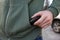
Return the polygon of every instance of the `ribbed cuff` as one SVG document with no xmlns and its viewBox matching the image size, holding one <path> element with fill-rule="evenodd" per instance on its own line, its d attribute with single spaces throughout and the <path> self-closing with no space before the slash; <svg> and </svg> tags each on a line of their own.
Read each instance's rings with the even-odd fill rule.
<svg viewBox="0 0 60 40">
<path fill-rule="evenodd" d="M 50 6 L 47 10 L 51 11 L 52 12 L 54 17 L 55 17 L 59 14 L 58 9 L 52 6 Z"/>
</svg>

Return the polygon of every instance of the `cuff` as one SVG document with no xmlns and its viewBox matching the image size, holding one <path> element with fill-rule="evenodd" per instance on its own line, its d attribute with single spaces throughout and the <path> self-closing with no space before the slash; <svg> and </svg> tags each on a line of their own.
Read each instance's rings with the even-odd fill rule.
<svg viewBox="0 0 60 40">
<path fill-rule="evenodd" d="M 58 9 L 52 6 L 51 6 L 47 9 L 52 12 L 53 16 L 55 17 L 59 14 Z"/>
</svg>

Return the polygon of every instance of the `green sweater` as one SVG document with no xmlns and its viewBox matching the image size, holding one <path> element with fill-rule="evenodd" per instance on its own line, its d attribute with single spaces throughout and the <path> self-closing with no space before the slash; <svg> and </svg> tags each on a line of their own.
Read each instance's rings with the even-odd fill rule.
<svg viewBox="0 0 60 40">
<path fill-rule="evenodd" d="M 29 21 L 29 17 L 30 19 L 32 15 L 37 12 L 42 10 L 43 8 L 43 6 L 44 0 L 1 0 L 0 5 L 0 39 L 5 40 L 33 40 L 39 35 L 41 35 L 41 29 L 38 27 L 30 25 Z M 55 17 L 58 13 L 58 9 L 57 11 L 56 7 L 57 9 L 56 5 L 53 4 L 57 3 L 58 0 L 56 1 L 54 0 L 54 1 L 51 6 L 51 7 L 48 8 L 48 10 L 50 10 L 53 14 Z"/>
</svg>

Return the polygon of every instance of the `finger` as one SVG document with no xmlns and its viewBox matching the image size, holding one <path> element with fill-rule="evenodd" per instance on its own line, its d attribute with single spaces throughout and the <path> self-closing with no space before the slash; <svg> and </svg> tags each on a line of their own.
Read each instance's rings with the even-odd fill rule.
<svg viewBox="0 0 60 40">
<path fill-rule="evenodd" d="M 38 26 L 45 29 L 46 28 L 51 25 L 49 24 L 50 25 L 46 25 L 42 27 L 41 25 Z"/>
<path fill-rule="evenodd" d="M 46 18 L 47 17 L 43 16 L 41 18 L 34 23 L 34 25 L 40 25 Z"/>
<path fill-rule="evenodd" d="M 47 26 L 43 27 L 45 29 L 51 25 L 45 25 Z"/>
<path fill-rule="evenodd" d="M 45 27 L 47 25 L 51 25 L 51 21 L 46 23 L 42 25 L 41 26 L 41 27 Z"/>
<path fill-rule="evenodd" d="M 51 19 L 50 18 L 46 18 L 41 24 L 42 25 L 46 23 L 47 22 L 51 21 Z"/>
</svg>

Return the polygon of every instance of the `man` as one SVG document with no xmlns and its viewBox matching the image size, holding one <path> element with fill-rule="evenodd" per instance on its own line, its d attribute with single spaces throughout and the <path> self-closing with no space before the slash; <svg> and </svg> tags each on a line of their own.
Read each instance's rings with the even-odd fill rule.
<svg viewBox="0 0 60 40">
<path fill-rule="evenodd" d="M 57 16 L 58 13 L 58 10 L 56 9 L 56 5 L 54 5 L 55 4 L 55 2 L 59 1 L 58 0 L 56 1 L 56 0 L 54 0 L 53 4 L 51 5 L 52 6 L 47 8 L 47 10 L 40 11 L 43 9 L 44 0 L 5 0 L 2 3 L 0 11 L 1 10 L 1 13 L 0 14 L 2 15 L 0 16 L 1 18 L 0 18 L 1 21 L 0 21 L 0 27 L 1 29 L 0 29 L 0 38 L 1 40 L 37 40 L 36 38 L 39 36 L 40 37 L 41 34 L 41 28 L 44 28 L 46 27 L 52 23 L 53 17 Z M 34 26 L 30 24 L 29 19 L 37 16 L 41 16 L 41 18 L 37 20 L 36 22 L 34 23 Z M 2 10 L 1 9 L 2 9 Z"/>
</svg>

